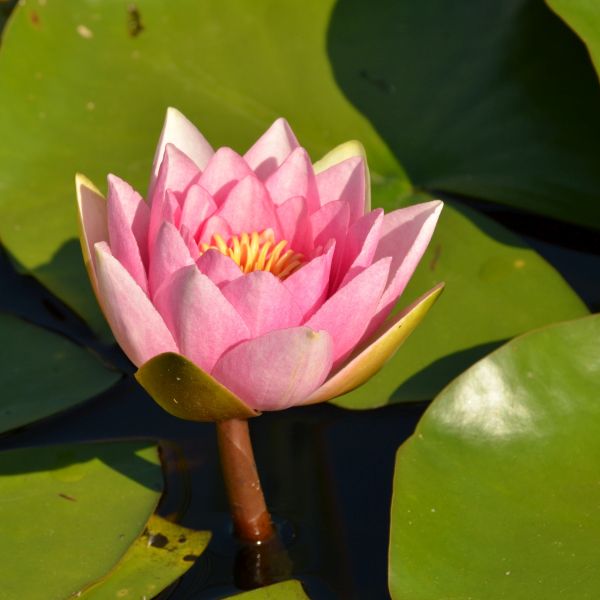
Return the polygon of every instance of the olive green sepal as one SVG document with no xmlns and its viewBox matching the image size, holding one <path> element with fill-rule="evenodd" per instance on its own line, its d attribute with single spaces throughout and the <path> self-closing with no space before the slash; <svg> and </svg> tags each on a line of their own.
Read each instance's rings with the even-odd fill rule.
<svg viewBox="0 0 600 600">
<path fill-rule="evenodd" d="M 142 365 L 135 374 L 135 378 L 161 407 L 174 416 L 188 420 L 207 422 L 234 419 L 247 419 L 261 414 L 247 405 L 232 392 L 186 358 L 176 353 L 164 353 L 154 357 Z"/>
</svg>

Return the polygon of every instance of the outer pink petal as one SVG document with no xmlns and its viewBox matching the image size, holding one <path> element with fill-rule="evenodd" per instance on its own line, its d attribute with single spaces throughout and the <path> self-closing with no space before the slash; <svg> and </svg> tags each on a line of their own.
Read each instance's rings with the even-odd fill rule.
<svg viewBox="0 0 600 600">
<path fill-rule="evenodd" d="M 96 257 L 94 247 L 97 242 L 108 242 L 107 210 L 106 201 L 97 189 L 85 176 L 78 174 L 76 178 L 76 184 L 80 231 L 80 238 L 85 265 L 95 293 L 98 295 L 98 288 L 95 264 Z"/>
<path fill-rule="evenodd" d="M 213 154 L 213 150 L 210 145 L 198 130 L 181 112 L 174 108 L 168 107 L 163 127 L 155 154 L 153 168 L 153 180 L 150 185 L 151 189 L 154 187 L 153 182 L 158 176 L 159 169 L 162 162 L 166 145 L 170 143 L 175 145 L 193 161 L 199 169 L 204 169 L 209 160 Z"/>
<path fill-rule="evenodd" d="M 326 250 L 323 254 L 314 258 L 283 281 L 283 285 L 289 290 L 296 302 L 300 307 L 302 311 L 304 320 L 310 318 L 317 308 L 322 304 L 326 297 L 329 286 L 331 266 L 335 248 L 335 241 L 332 241 Z"/>
<path fill-rule="evenodd" d="M 238 265 L 230 257 L 223 255 L 219 250 L 211 249 L 203 253 L 196 263 L 199 271 L 211 279 L 216 285 L 221 286 L 244 275 Z"/>
<path fill-rule="evenodd" d="M 266 179 L 265 184 L 274 203 L 278 205 L 295 196 L 302 196 L 306 199 L 309 215 L 320 208 L 316 181 L 311 161 L 306 151 L 299 146 L 290 154 L 279 168 Z"/>
<path fill-rule="evenodd" d="M 209 162 L 201 176 L 198 183 L 212 195 L 217 205 L 220 205 L 237 182 L 253 172 L 242 157 L 230 148 L 226 147 L 221 147 L 216 152 Z"/>
<path fill-rule="evenodd" d="M 166 352 L 178 352 L 177 346 L 164 321 L 144 292 L 121 264 L 101 243 L 95 245 L 98 282 L 101 303 L 107 319 L 118 343 L 130 359 L 136 366 L 140 366 L 154 356 Z"/>
<path fill-rule="evenodd" d="M 217 214 L 228 223 L 232 233 L 239 234 L 246 232 L 262 231 L 268 228 L 273 229 L 276 241 L 281 239 L 281 232 L 274 206 L 264 185 L 256 176 L 250 175 L 238 182 L 230 193 Z"/>
<path fill-rule="evenodd" d="M 151 297 L 154 297 L 163 283 L 167 281 L 174 272 L 186 266 L 194 264 L 187 245 L 176 228 L 171 223 L 165 222 L 160 229 L 153 249 L 151 253 L 149 275 L 149 286 Z"/>
<path fill-rule="evenodd" d="M 365 215 L 357 220 L 350 228 L 347 235 L 344 256 L 344 260 L 341 267 L 341 274 L 342 278 L 341 287 L 347 283 L 357 274 L 372 263 L 380 238 L 384 215 L 383 209 L 379 208 Z"/>
<path fill-rule="evenodd" d="M 390 258 L 384 258 L 373 264 L 358 275 L 328 299 L 305 324 L 314 329 L 325 329 L 330 333 L 334 341 L 334 364 L 339 362 L 349 354 L 362 337 L 370 321 L 374 314 L 385 285 L 389 272 Z"/>
<path fill-rule="evenodd" d="M 314 248 L 312 241 L 313 237 L 311 223 L 308 216 L 305 197 L 297 196 L 286 201 L 276 208 L 278 219 L 281 225 L 282 235 L 283 239 L 288 240 L 290 248 L 306 257 L 312 254 Z"/>
<path fill-rule="evenodd" d="M 120 261 L 144 291 L 147 291 L 146 265 L 148 264 L 147 241 L 149 214 L 148 208 L 139 194 L 126 182 L 113 175 L 109 175 L 108 180 L 109 187 L 107 202 L 107 213 L 109 242 L 112 254 L 116 259 Z"/>
<path fill-rule="evenodd" d="M 443 206 L 442 201 L 432 201 L 396 210 L 384 216 L 381 238 L 375 254 L 374 260 L 387 256 L 391 256 L 390 276 L 385 290 L 379 303 L 373 323 L 369 327 L 369 333 L 377 328 L 387 316 L 398 298 L 404 290 L 429 243 Z"/>
<path fill-rule="evenodd" d="M 350 210 L 350 222 L 354 221 L 365 213 L 367 201 L 366 184 L 366 167 L 364 159 L 358 155 L 347 159 L 317 174 L 316 179 L 321 205 L 337 200 L 348 203 Z"/>
<path fill-rule="evenodd" d="M 155 303 L 175 337 L 182 353 L 205 371 L 210 372 L 218 359 L 228 348 L 249 337 L 249 332 L 243 321 L 215 284 L 207 277 L 199 272 L 194 264 L 175 272 L 169 281 L 161 287 L 156 296 Z"/>
<path fill-rule="evenodd" d="M 218 232 L 226 241 L 233 233 L 227 221 L 218 215 L 213 215 L 207 219 L 202 227 L 198 236 L 198 244 L 205 243 L 211 244 L 213 235 Z"/>
<path fill-rule="evenodd" d="M 262 336 L 241 343 L 225 353 L 217 363 L 212 373 L 214 377 L 252 407 L 258 410 L 277 410 L 301 403 L 324 381 L 331 368 L 332 362 L 332 339 L 326 331 L 315 331 L 305 327 L 294 328 L 272 331 Z"/>
<path fill-rule="evenodd" d="M 268 272 L 257 271 L 238 278 L 222 287 L 223 294 L 234 307 L 244 320 L 250 331 L 251 337 L 258 337 L 272 330 L 293 327 L 300 324 L 302 317 L 302 312 L 291 293 L 277 277 Z"/>
<path fill-rule="evenodd" d="M 292 151 L 299 146 L 298 142 L 291 128 L 285 119 L 279 117 L 271 126 L 244 155 L 244 159 L 260 179 L 264 180 L 278 168 Z"/>
<path fill-rule="evenodd" d="M 196 237 L 203 222 L 216 211 L 217 207 L 212 197 L 204 188 L 199 185 L 192 185 L 188 190 L 185 195 L 181 212 L 180 226 L 184 226 L 189 230 L 193 237 Z"/>
</svg>

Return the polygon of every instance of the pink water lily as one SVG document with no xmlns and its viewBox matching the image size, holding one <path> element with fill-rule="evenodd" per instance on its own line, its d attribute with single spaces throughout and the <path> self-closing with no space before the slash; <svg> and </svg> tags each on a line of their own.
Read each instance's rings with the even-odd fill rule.
<svg viewBox="0 0 600 600">
<path fill-rule="evenodd" d="M 243 156 L 226 146 L 214 151 L 199 131 L 177 110 L 170 108 L 167 114 L 155 157 L 147 201 L 126 182 L 110 174 L 106 201 L 88 180 L 79 175 L 77 182 L 83 253 L 95 294 L 118 342 L 132 362 L 139 367 L 159 354 L 171 352 L 183 355 L 255 410 L 272 410 L 330 399 L 364 382 L 395 350 L 398 319 L 386 320 L 429 243 L 443 203 L 435 200 L 386 213 L 381 209 L 370 210 L 369 175 L 362 146 L 354 141 L 339 146 L 314 165 L 285 120 L 279 118 Z"/>
</svg>

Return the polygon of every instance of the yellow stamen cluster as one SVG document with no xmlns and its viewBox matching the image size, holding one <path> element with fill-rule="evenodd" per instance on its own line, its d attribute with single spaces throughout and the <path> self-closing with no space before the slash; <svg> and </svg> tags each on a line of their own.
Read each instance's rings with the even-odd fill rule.
<svg viewBox="0 0 600 600">
<path fill-rule="evenodd" d="M 270 228 L 261 232 L 245 233 L 232 236 L 226 243 L 220 234 L 214 234 L 210 244 L 204 243 L 200 244 L 200 249 L 203 253 L 210 249 L 215 249 L 234 260 L 243 272 L 247 273 L 260 270 L 270 272 L 281 279 L 285 279 L 300 267 L 304 259 L 303 255 L 295 252 L 290 249 L 284 252 L 285 247 L 289 244 L 285 239 L 275 244 L 274 233 Z"/>
</svg>

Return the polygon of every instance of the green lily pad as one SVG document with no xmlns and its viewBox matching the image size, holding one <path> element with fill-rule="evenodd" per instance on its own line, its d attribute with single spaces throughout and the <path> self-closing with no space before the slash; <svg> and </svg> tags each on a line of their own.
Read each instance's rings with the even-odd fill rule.
<svg viewBox="0 0 600 600">
<path fill-rule="evenodd" d="M 231 600 L 235 599 L 244 600 L 309 600 L 300 582 L 296 580 L 291 580 L 271 585 L 225 598 L 224 600 Z"/>
<path fill-rule="evenodd" d="M 0 521 L 2 525 L 0 552 L 2 559 L 2 586 L 0 593 L 1 599 L 26 598 L 30 600 L 64 600 L 107 574 L 113 568 L 144 529 L 157 504 L 162 487 L 162 475 L 156 448 L 140 441 L 116 443 L 80 444 L 11 450 L 0 453 Z"/>
<path fill-rule="evenodd" d="M 600 5 L 592 0 L 546 0 L 546 2 L 582 39 L 586 45 L 597 72 L 600 76 Z"/>
<path fill-rule="evenodd" d="M 210 532 L 191 530 L 166 520 L 156 515 L 152 515 L 143 533 L 127 551 L 117 566 L 103 579 L 81 593 L 78 598 L 89 600 L 105 600 L 109 598 L 151 598 L 164 589 L 188 570 L 205 549 L 211 537 Z"/>
<path fill-rule="evenodd" d="M 333 11 L 328 39 L 328 49 L 336 79 L 351 101 L 373 124 L 404 166 L 413 182 L 419 186 L 500 202 L 589 227 L 600 228 L 600 171 L 597 158 L 600 154 L 600 87 L 587 53 L 577 37 L 541 2 L 526 0 L 465 0 L 449 3 L 444 0 L 381 0 L 376 9 L 362 0 L 340 0 Z M 564 13 L 582 34 L 590 45 L 589 31 L 598 40 L 598 3 L 590 0 L 550 0 L 554 8 L 565 7 Z"/>
<path fill-rule="evenodd" d="M 15 317 L 0 313 L 0 397 L 0 433 L 10 430 L 49 416 L 74 406 L 108 388 L 122 375 L 105 367 L 92 353 L 61 336 L 40 328 Z"/>
<path fill-rule="evenodd" d="M 247 419 L 261 414 L 248 406 L 232 392 L 183 356 L 175 353 L 163 353 L 153 358 L 141 366 L 135 374 L 137 380 L 157 403 L 169 413 L 180 418 L 196 421 L 219 421 L 231 419 Z"/>
<path fill-rule="evenodd" d="M 531 329 L 557 321 L 581 317 L 588 313 L 587 308 L 556 271 L 516 236 L 487 218 L 473 211 L 447 202 L 429 247 L 398 304 L 403 307 L 442 280 L 446 282 L 445 290 L 433 309 L 384 368 L 365 384 L 333 402 L 347 408 L 373 408 L 389 403 L 430 399 L 456 376 L 503 341 Z M 385 192 L 374 187 L 374 201 L 390 210 L 392 202 Z M 417 200 L 427 200 L 428 196 L 420 195 Z"/>
<path fill-rule="evenodd" d="M 262 0 L 244 6 L 245 18 L 240 18 L 240 4 L 232 0 L 162 2 L 158 0 L 141 0 L 133 6 L 120 0 L 74 0 L 70 2 L 23 3 L 17 7 L 5 29 L 0 61 L 0 88 L 11 91 L 0 99 L 0 236 L 16 261 L 80 314 L 100 333 L 107 330 L 88 283 L 78 242 L 73 180 L 75 172 L 83 172 L 99 183 L 112 171 L 125 178 L 144 192 L 166 108 L 172 104 L 184 112 L 215 145 L 229 145 L 240 150 L 248 147 L 278 116 L 286 116 L 315 159 L 349 138 L 360 139 L 369 149 L 369 159 L 380 174 L 402 176 L 402 170 L 367 120 L 348 103 L 334 82 L 324 48 L 332 0 L 275 4 Z M 247 55 L 250 43 L 253 68 L 239 58 Z"/>
<path fill-rule="evenodd" d="M 598 471 L 600 460 L 600 359 L 600 315 L 547 327 L 513 340 L 466 371 L 436 398 L 409 439 L 398 451 L 393 495 L 390 555 L 390 589 L 394 600 L 440 600 L 450 598 L 480 600 L 593 600 L 600 589 L 600 537 L 600 489 Z"/>
</svg>

